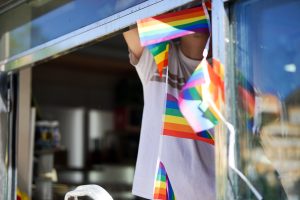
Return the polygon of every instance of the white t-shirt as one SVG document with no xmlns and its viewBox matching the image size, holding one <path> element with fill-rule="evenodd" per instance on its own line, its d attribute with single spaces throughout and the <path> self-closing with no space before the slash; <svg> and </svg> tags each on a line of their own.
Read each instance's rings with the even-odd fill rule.
<svg viewBox="0 0 300 200">
<path fill-rule="evenodd" d="M 143 86 L 144 98 L 144 108 L 138 155 L 135 172 L 132 194 L 149 199 L 153 199 L 153 187 L 156 174 L 156 168 L 160 137 L 163 137 L 163 141 L 161 159 L 164 165 L 175 194 L 176 200 L 213 200 L 216 198 L 215 191 L 215 161 L 214 146 L 203 142 L 190 139 L 178 138 L 170 136 L 161 136 L 163 123 L 163 114 L 165 110 L 166 90 L 166 76 L 160 77 L 157 71 L 153 57 L 146 47 L 139 61 L 130 53 L 129 55 L 131 64 L 135 66 Z M 180 90 L 186 81 L 200 62 L 190 59 L 183 55 L 179 47 L 171 42 L 169 53 L 168 93 L 177 98 Z"/>
</svg>

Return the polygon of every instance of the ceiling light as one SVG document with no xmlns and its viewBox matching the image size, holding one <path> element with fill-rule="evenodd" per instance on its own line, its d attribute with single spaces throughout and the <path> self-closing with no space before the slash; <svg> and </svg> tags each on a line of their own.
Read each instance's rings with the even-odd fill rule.
<svg viewBox="0 0 300 200">
<path fill-rule="evenodd" d="M 284 67 L 284 69 L 285 71 L 293 73 L 296 72 L 296 65 L 294 64 L 286 64 Z"/>
</svg>

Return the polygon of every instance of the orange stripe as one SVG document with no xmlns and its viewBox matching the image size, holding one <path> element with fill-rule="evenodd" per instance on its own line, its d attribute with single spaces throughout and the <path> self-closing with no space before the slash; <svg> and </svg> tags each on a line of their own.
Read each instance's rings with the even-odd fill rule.
<svg viewBox="0 0 300 200">
<path fill-rule="evenodd" d="M 191 127 L 186 125 L 177 124 L 173 123 L 164 123 L 164 129 L 179 131 L 187 133 L 191 133 L 195 134 Z"/>
<path fill-rule="evenodd" d="M 222 79 L 218 73 L 216 68 L 218 67 L 214 65 L 213 69 L 210 64 L 209 66 L 208 64 L 208 70 L 211 81 L 211 83 L 209 87 L 210 89 L 211 94 L 214 96 L 215 103 L 218 98 L 219 94 L 219 89 L 221 90 L 220 93 L 223 103 L 224 101 L 224 83 Z"/>
<path fill-rule="evenodd" d="M 166 191 L 164 190 L 159 190 L 159 193 L 156 189 L 154 195 L 154 199 L 158 200 L 159 199 L 166 199 Z"/>
<path fill-rule="evenodd" d="M 155 194 L 158 195 L 165 195 L 166 191 L 166 189 L 159 188 L 155 188 Z"/>
<path fill-rule="evenodd" d="M 157 68 L 161 78 L 162 76 L 163 70 L 168 64 L 168 59 L 165 60 L 157 64 Z"/>
<path fill-rule="evenodd" d="M 175 131 L 172 130 L 172 131 L 164 129 L 163 134 L 164 135 L 172 136 L 176 137 L 192 139 L 201 141 L 214 145 L 214 141 L 213 139 L 209 139 L 198 136 L 196 134 L 186 133 L 179 132 Z"/>
</svg>

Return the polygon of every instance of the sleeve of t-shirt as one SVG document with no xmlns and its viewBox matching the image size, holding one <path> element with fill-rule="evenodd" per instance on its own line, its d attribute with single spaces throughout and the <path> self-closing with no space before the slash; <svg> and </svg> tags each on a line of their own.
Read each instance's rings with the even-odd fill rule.
<svg viewBox="0 0 300 200">
<path fill-rule="evenodd" d="M 129 55 L 130 63 L 135 67 L 143 85 L 147 83 L 151 78 L 154 73 L 155 73 L 156 67 L 153 56 L 152 55 L 147 48 L 144 48 L 144 49 L 140 58 L 141 59 L 137 59 L 129 49 Z"/>
</svg>

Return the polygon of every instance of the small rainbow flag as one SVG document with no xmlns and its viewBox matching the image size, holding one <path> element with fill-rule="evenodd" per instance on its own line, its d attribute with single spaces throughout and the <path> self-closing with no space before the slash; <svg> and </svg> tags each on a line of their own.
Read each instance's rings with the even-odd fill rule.
<svg viewBox="0 0 300 200">
<path fill-rule="evenodd" d="M 163 135 L 165 135 L 183 138 L 193 139 L 198 140 L 209 143 L 210 144 L 214 144 L 214 139 L 212 135 L 212 130 L 204 130 L 197 132 L 194 131 L 189 124 L 181 112 L 178 105 L 178 101 L 173 95 L 169 94 L 167 94 L 166 108 L 164 118 L 164 122 Z"/>
<path fill-rule="evenodd" d="M 209 32 L 208 25 L 208 19 L 206 15 L 202 6 L 198 7 L 187 9 L 176 12 L 168 13 L 157 16 L 144 19 L 140 20 L 137 22 L 140 39 L 142 46 L 147 46 L 152 44 L 156 44 L 162 42 L 167 41 L 197 32 Z"/>
<path fill-rule="evenodd" d="M 172 188 L 171 183 L 169 179 L 166 171 L 164 166 L 162 162 L 160 162 L 155 182 L 155 186 L 153 199 L 156 200 L 175 200 L 175 197 L 174 192 Z"/>
<path fill-rule="evenodd" d="M 168 41 L 173 39 L 198 32 L 209 32 L 208 25 L 208 19 L 204 11 L 203 7 L 194 7 L 196 8 L 187 9 L 176 12 L 163 14 L 155 17 L 152 17 L 140 20 L 137 22 L 140 40 L 142 46 L 148 46 L 148 48 L 154 57 L 155 62 L 157 65 L 158 71 L 161 77 L 164 68 L 168 66 L 168 57 L 169 43 Z"/>
<path fill-rule="evenodd" d="M 157 64 L 157 68 L 160 75 L 162 78 L 162 73 L 164 68 L 168 66 L 168 58 L 169 44 L 170 46 L 169 42 L 162 42 L 162 43 L 150 45 L 148 47 L 149 50 L 153 56 L 156 64 Z"/>
<path fill-rule="evenodd" d="M 192 128 L 196 132 L 200 132 L 212 129 L 218 122 L 217 114 L 214 111 L 205 100 L 202 96 L 202 86 L 205 82 L 204 74 L 203 69 L 203 64 L 208 64 L 206 60 L 203 60 L 198 66 L 180 92 L 179 97 L 179 104 L 180 110 Z"/>
</svg>

